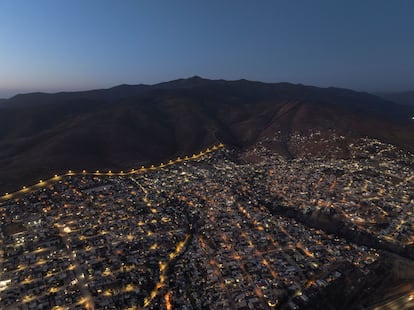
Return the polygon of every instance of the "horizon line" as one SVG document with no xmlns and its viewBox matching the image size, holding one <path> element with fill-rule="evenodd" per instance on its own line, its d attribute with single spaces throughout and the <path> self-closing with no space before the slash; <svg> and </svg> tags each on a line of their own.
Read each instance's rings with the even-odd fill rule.
<svg viewBox="0 0 414 310">
<path fill-rule="evenodd" d="M 382 90 L 372 90 L 358 89 L 331 85 L 329 86 L 319 86 L 312 84 L 307 84 L 299 82 L 281 81 L 263 81 L 261 80 L 241 78 L 237 79 L 209 78 L 207 78 L 197 75 L 184 78 L 177 78 L 169 80 L 165 80 L 160 82 L 146 83 L 126 83 L 114 84 L 111 86 L 101 86 L 86 88 L 81 88 L 83 87 L 58 90 L 38 90 L 10 90 L 4 89 L 3 92 L 12 92 L 13 94 L 9 96 L 0 97 L 0 100 L 9 100 L 17 96 L 22 95 L 39 94 L 52 95 L 66 93 L 91 92 L 93 91 L 106 90 L 122 86 L 153 86 L 166 83 L 183 80 L 188 80 L 197 78 L 208 81 L 220 81 L 231 82 L 244 81 L 268 84 L 283 84 L 300 85 L 308 87 L 327 88 L 332 88 L 345 89 L 360 92 L 364 92 L 372 94 L 378 94 L 414 92 L 414 88 L 412 89 L 390 90 L 386 91 Z"/>
</svg>

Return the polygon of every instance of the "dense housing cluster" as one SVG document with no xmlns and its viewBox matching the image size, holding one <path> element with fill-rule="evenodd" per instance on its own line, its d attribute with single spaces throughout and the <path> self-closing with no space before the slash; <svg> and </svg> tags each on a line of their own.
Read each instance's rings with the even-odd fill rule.
<svg viewBox="0 0 414 310">
<path fill-rule="evenodd" d="M 413 243 L 413 156 L 375 140 L 365 140 L 350 146 L 352 153 L 349 159 L 312 159 L 300 158 L 289 161 L 273 154 L 262 143 L 244 152 L 222 149 L 195 159 L 135 174 L 106 176 L 68 175 L 33 192 L 0 203 L 1 226 L 0 261 L 0 307 L 18 309 L 135 309 L 139 308 L 166 309 L 223 309 L 306 308 L 319 293 L 348 274 L 356 271 L 369 275 L 372 266 L 381 256 L 381 251 L 342 235 L 334 234 L 323 227 L 326 219 L 343 224 L 345 229 L 363 233 L 384 242 L 391 242 L 397 247 L 410 247 Z M 259 159 L 250 164 L 241 159 L 253 156 Z M 312 225 L 307 225 L 306 218 L 314 220 Z"/>
</svg>

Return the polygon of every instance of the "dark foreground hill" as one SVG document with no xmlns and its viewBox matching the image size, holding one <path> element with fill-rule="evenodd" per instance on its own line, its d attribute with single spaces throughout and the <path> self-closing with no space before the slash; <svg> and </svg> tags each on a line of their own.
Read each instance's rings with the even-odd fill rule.
<svg viewBox="0 0 414 310">
<path fill-rule="evenodd" d="M 153 85 L 122 85 L 110 89 L 81 92 L 52 94 L 36 93 L 16 96 L 0 104 L 0 192 L 11 191 L 36 180 L 67 170 L 98 169 L 125 169 L 153 162 L 157 162 L 183 154 L 189 154 L 219 142 L 238 147 L 246 147 L 265 139 L 270 140 L 276 132 L 285 138 L 274 142 L 274 149 L 288 156 L 303 154 L 290 146 L 290 135 L 299 132 L 305 134 L 313 130 L 329 133 L 332 129 L 344 136 L 351 138 L 370 136 L 395 144 L 407 150 L 414 151 L 414 122 L 410 119 L 414 112 L 414 108 L 385 101 L 373 95 L 335 88 L 319 88 L 285 83 L 271 84 L 242 80 L 234 81 L 210 80 L 194 77 Z M 313 146 L 312 152 L 322 153 L 326 150 Z"/>
</svg>

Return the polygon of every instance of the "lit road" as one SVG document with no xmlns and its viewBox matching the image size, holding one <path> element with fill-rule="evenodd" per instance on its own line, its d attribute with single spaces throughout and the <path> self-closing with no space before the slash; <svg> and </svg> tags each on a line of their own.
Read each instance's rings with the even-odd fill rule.
<svg viewBox="0 0 414 310">
<path fill-rule="evenodd" d="M 165 284 L 167 280 L 167 276 L 166 274 L 170 263 L 174 261 L 174 259 L 182 253 L 190 239 L 190 235 L 187 234 L 184 240 L 178 243 L 174 251 L 169 254 L 168 259 L 166 262 L 159 262 L 160 273 L 159 280 L 154 289 L 152 290 L 147 298 L 145 298 L 143 307 L 145 308 L 149 306 L 154 299 L 158 294 L 159 293 L 159 289 L 166 285 Z M 170 296 L 169 299 L 171 298 Z"/>
<path fill-rule="evenodd" d="M 30 186 L 22 186 L 20 190 L 10 193 L 6 193 L 2 196 L 0 196 L 0 200 L 8 200 L 40 189 L 46 187 L 59 181 L 66 176 L 127 176 L 145 173 L 146 172 L 164 168 L 175 164 L 198 159 L 205 155 L 218 150 L 224 147 L 224 144 L 220 143 L 191 156 L 186 156 L 183 158 L 179 157 L 174 160 L 170 160 L 166 163 L 162 163 L 158 165 L 152 165 L 149 167 L 142 167 L 138 169 L 132 169 L 128 171 L 122 171 L 114 172 L 110 170 L 107 172 L 103 172 L 98 170 L 94 172 L 89 172 L 84 170 L 77 172 L 70 170 L 67 173 L 59 175 L 57 174 L 50 178 L 45 180 L 39 180 L 39 182 Z"/>
</svg>

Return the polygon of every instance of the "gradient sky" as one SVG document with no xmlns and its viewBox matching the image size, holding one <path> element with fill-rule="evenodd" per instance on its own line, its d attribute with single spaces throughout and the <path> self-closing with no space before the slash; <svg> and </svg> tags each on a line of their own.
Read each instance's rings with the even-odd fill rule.
<svg viewBox="0 0 414 310">
<path fill-rule="evenodd" d="M 0 0 L 0 97 L 7 97 L 19 92 L 74 90 L 108 87 L 123 83 L 153 83 L 197 75 L 208 78 L 246 79 L 276 82 L 284 81 L 322 86 L 336 86 L 371 91 L 414 90 L 414 1 L 384 0 L 321 1 L 317 0 L 290 1 L 244 0 L 174 0 L 137 0 L 72 0 L 68 1 L 52 0 Z"/>
</svg>

